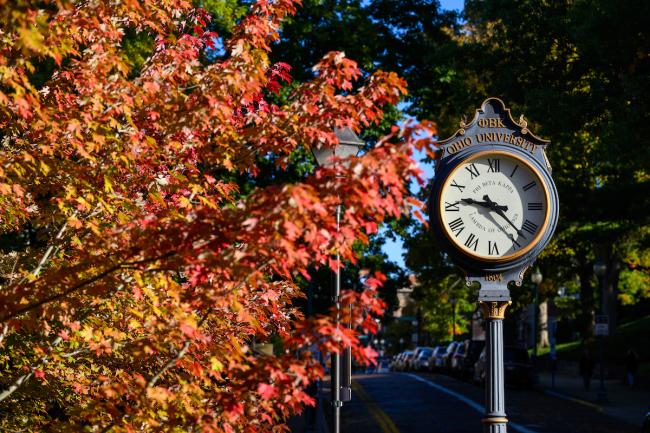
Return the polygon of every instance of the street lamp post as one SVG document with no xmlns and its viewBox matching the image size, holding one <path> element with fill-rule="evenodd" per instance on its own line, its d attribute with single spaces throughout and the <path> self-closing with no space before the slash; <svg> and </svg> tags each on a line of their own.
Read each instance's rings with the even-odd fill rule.
<svg viewBox="0 0 650 433">
<path fill-rule="evenodd" d="M 534 299 L 533 322 L 533 333 L 534 335 L 533 340 L 534 344 L 533 351 L 533 367 L 536 375 L 537 372 L 538 338 L 538 330 L 539 290 L 539 286 L 544 278 L 538 268 L 536 268 L 531 275 L 531 280 L 533 284 L 534 292 Z"/>
<path fill-rule="evenodd" d="M 608 399 L 604 381 L 605 370 L 604 359 L 604 341 L 606 332 L 598 330 L 597 334 L 599 350 L 599 368 L 600 384 L 597 396 L 597 402 L 606 403 Z M 605 293 L 604 280 L 607 270 L 607 266 L 604 261 L 599 259 L 594 263 L 593 268 L 594 273 L 598 278 L 600 294 L 599 298 L 599 315 L 602 319 L 604 316 L 604 303 Z"/>
<path fill-rule="evenodd" d="M 333 148 L 322 147 L 318 148 L 313 148 L 312 152 L 316 161 L 319 166 L 330 166 L 335 163 L 333 157 L 344 159 L 351 156 L 356 156 L 364 144 L 350 128 L 335 128 L 334 132 L 339 141 L 339 145 Z M 342 392 L 341 375 L 341 359 L 340 350 L 331 354 L 331 397 L 333 413 L 332 433 L 340 433 L 340 409 L 343 404 L 341 397 Z M 335 323 L 338 330 L 340 323 L 340 290 L 341 286 L 340 263 L 340 254 L 337 250 L 336 257 L 335 282 L 333 297 L 333 301 L 336 311 Z M 340 201 L 336 207 L 336 215 L 337 233 L 340 229 L 342 207 Z M 346 382 L 343 394 L 348 395 L 351 384 Z"/>
</svg>

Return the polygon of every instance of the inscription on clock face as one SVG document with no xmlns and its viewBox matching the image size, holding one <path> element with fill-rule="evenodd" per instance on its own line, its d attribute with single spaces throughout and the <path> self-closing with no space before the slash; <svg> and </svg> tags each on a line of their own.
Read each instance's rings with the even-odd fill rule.
<svg viewBox="0 0 650 433">
<path fill-rule="evenodd" d="M 500 260 L 516 256 L 528 250 L 537 239 L 546 222 L 549 204 L 543 182 L 535 171 L 523 160 L 501 153 L 484 153 L 469 159 L 453 170 L 442 187 L 440 209 L 443 225 L 449 238 L 461 249 L 471 255 L 489 259 Z"/>
</svg>

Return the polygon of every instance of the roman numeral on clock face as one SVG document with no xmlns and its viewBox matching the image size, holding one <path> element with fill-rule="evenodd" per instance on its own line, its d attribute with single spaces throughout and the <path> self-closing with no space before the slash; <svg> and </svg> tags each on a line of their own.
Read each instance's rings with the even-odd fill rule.
<svg viewBox="0 0 650 433">
<path fill-rule="evenodd" d="M 461 218 L 458 218 L 454 220 L 450 222 L 449 221 L 449 226 L 453 233 L 458 237 L 463 230 L 464 228 L 464 223 Z"/>
<path fill-rule="evenodd" d="M 465 187 L 464 185 L 461 185 L 456 182 L 456 180 L 453 180 L 450 185 L 453 187 L 458 188 L 461 193 Z"/>
<path fill-rule="evenodd" d="M 488 254 L 491 255 L 499 255 L 499 253 L 496 242 L 488 241 Z"/>
<path fill-rule="evenodd" d="M 487 158 L 488 166 L 489 164 L 488 171 L 489 172 L 493 172 L 495 173 L 500 172 L 500 159 L 496 158 L 494 159 Z"/>
<path fill-rule="evenodd" d="M 542 209 L 542 203 L 540 202 L 532 202 L 527 204 L 527 209 L 530 211 L 541 211 Z"/>
<path fill-rule="evenodd" d="M 530 233 L 530 234 L 534 234 L 537 231 L 538 227 L 536 224 L 527 219 L 523 222 L 522 229 Z"/>
<path fill-rule="evenodd" d="M 471 165 L 464 167 L 470 172 L 471 176 L 471 179 L 475 179 L 474 178 L 479 176 L 480 173 L 479 173 L 478 169 L 474 163 L 469 164 Z"/>
<path fill-rule="evenodd" d="M 445 202 L 445 211 L 449 211 L 448 212 L 452 211 L 456 211 L 456 212 L 460 210 L 458 202 L 454 203 L 451 203 Z"/>
<path fill-rule="evenodd" d="M 465 243 L 465 247 L 471 248 L 475 251 L 477 250 L 479 238 L 474 235 L 475 234 L 470 233 Z"/>
<path fill-rule="evenodd" d="M 523 190 L 526 191 L 527 191 L 536 186 L 536 182 L 534 181 L 531 182 L 527 184 L 528 185 L 523 186 Z"/>
<path fill-rule="evenodd" d="M 520 165 L 515 165 L 515 166 L 512 171 L 510 175 L 511 179 L 513 177 L 519 166 Z"/>
</svg>

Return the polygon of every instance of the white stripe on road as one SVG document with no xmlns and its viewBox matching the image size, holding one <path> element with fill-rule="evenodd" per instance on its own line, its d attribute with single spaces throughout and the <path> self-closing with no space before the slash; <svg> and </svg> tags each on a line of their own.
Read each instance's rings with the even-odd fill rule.
<svg viewBox="0 0 650 433">
<path fill-rule="evenodd" d="M 481 413 L 484 413 L 484 408 L 483 406 L 468 398 L 461 394 L 446 388 L 440 385 L 428 380 L 414 374 L 408 373 L 403 373 L 406 375 L 416 380 L 426 384 L 434 388 L 439 391 L 451 396 L 459 400 Z M 508 426 L 517 431 L 521 433 L 538 433 L 534 431 L 516 423 L 508 421 Z"/>
</svg>

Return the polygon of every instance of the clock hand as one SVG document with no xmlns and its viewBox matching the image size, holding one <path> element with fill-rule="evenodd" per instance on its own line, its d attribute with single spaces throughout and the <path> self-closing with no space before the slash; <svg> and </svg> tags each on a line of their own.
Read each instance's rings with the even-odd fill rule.
<svg viewBox="0 0 650 433">
<path fill-rule="evenodd" d="M 488 203 L 490 210 L 493 210 L 510 224 L 522 238 L 526 239 L 526 238 L 522 231 L 516 227 L 514 223 L 509 219 L 501 209 L 501 206 L 497 205 L 495 202 L 491 201 L 488 195 L 484 195 L 483 199 Z"/>
<path fill-rule="evenodd" d="M 489 203 L 485 201 L 481 202 L 470 198 L 461 198 L 460 202 L 461 201 L 467 204 L 474 204 L 490 209 L 494 206 L 499 209 L 503 211 L 507 211 L 509 207 L 505 206 L 497 205 L 493 202 Z"/>
<path fill-rule="evenodd" d="M 487 212 L 486 217 L 496 225 L 503 233 L 507 235 L 510 240 L 518 247 L 522 247 L 521 246 L 517 241 L 512 233 L 508 232 L 504 227 L 502 222 L 496 220 L 492 213 Z"/>
</svg>

